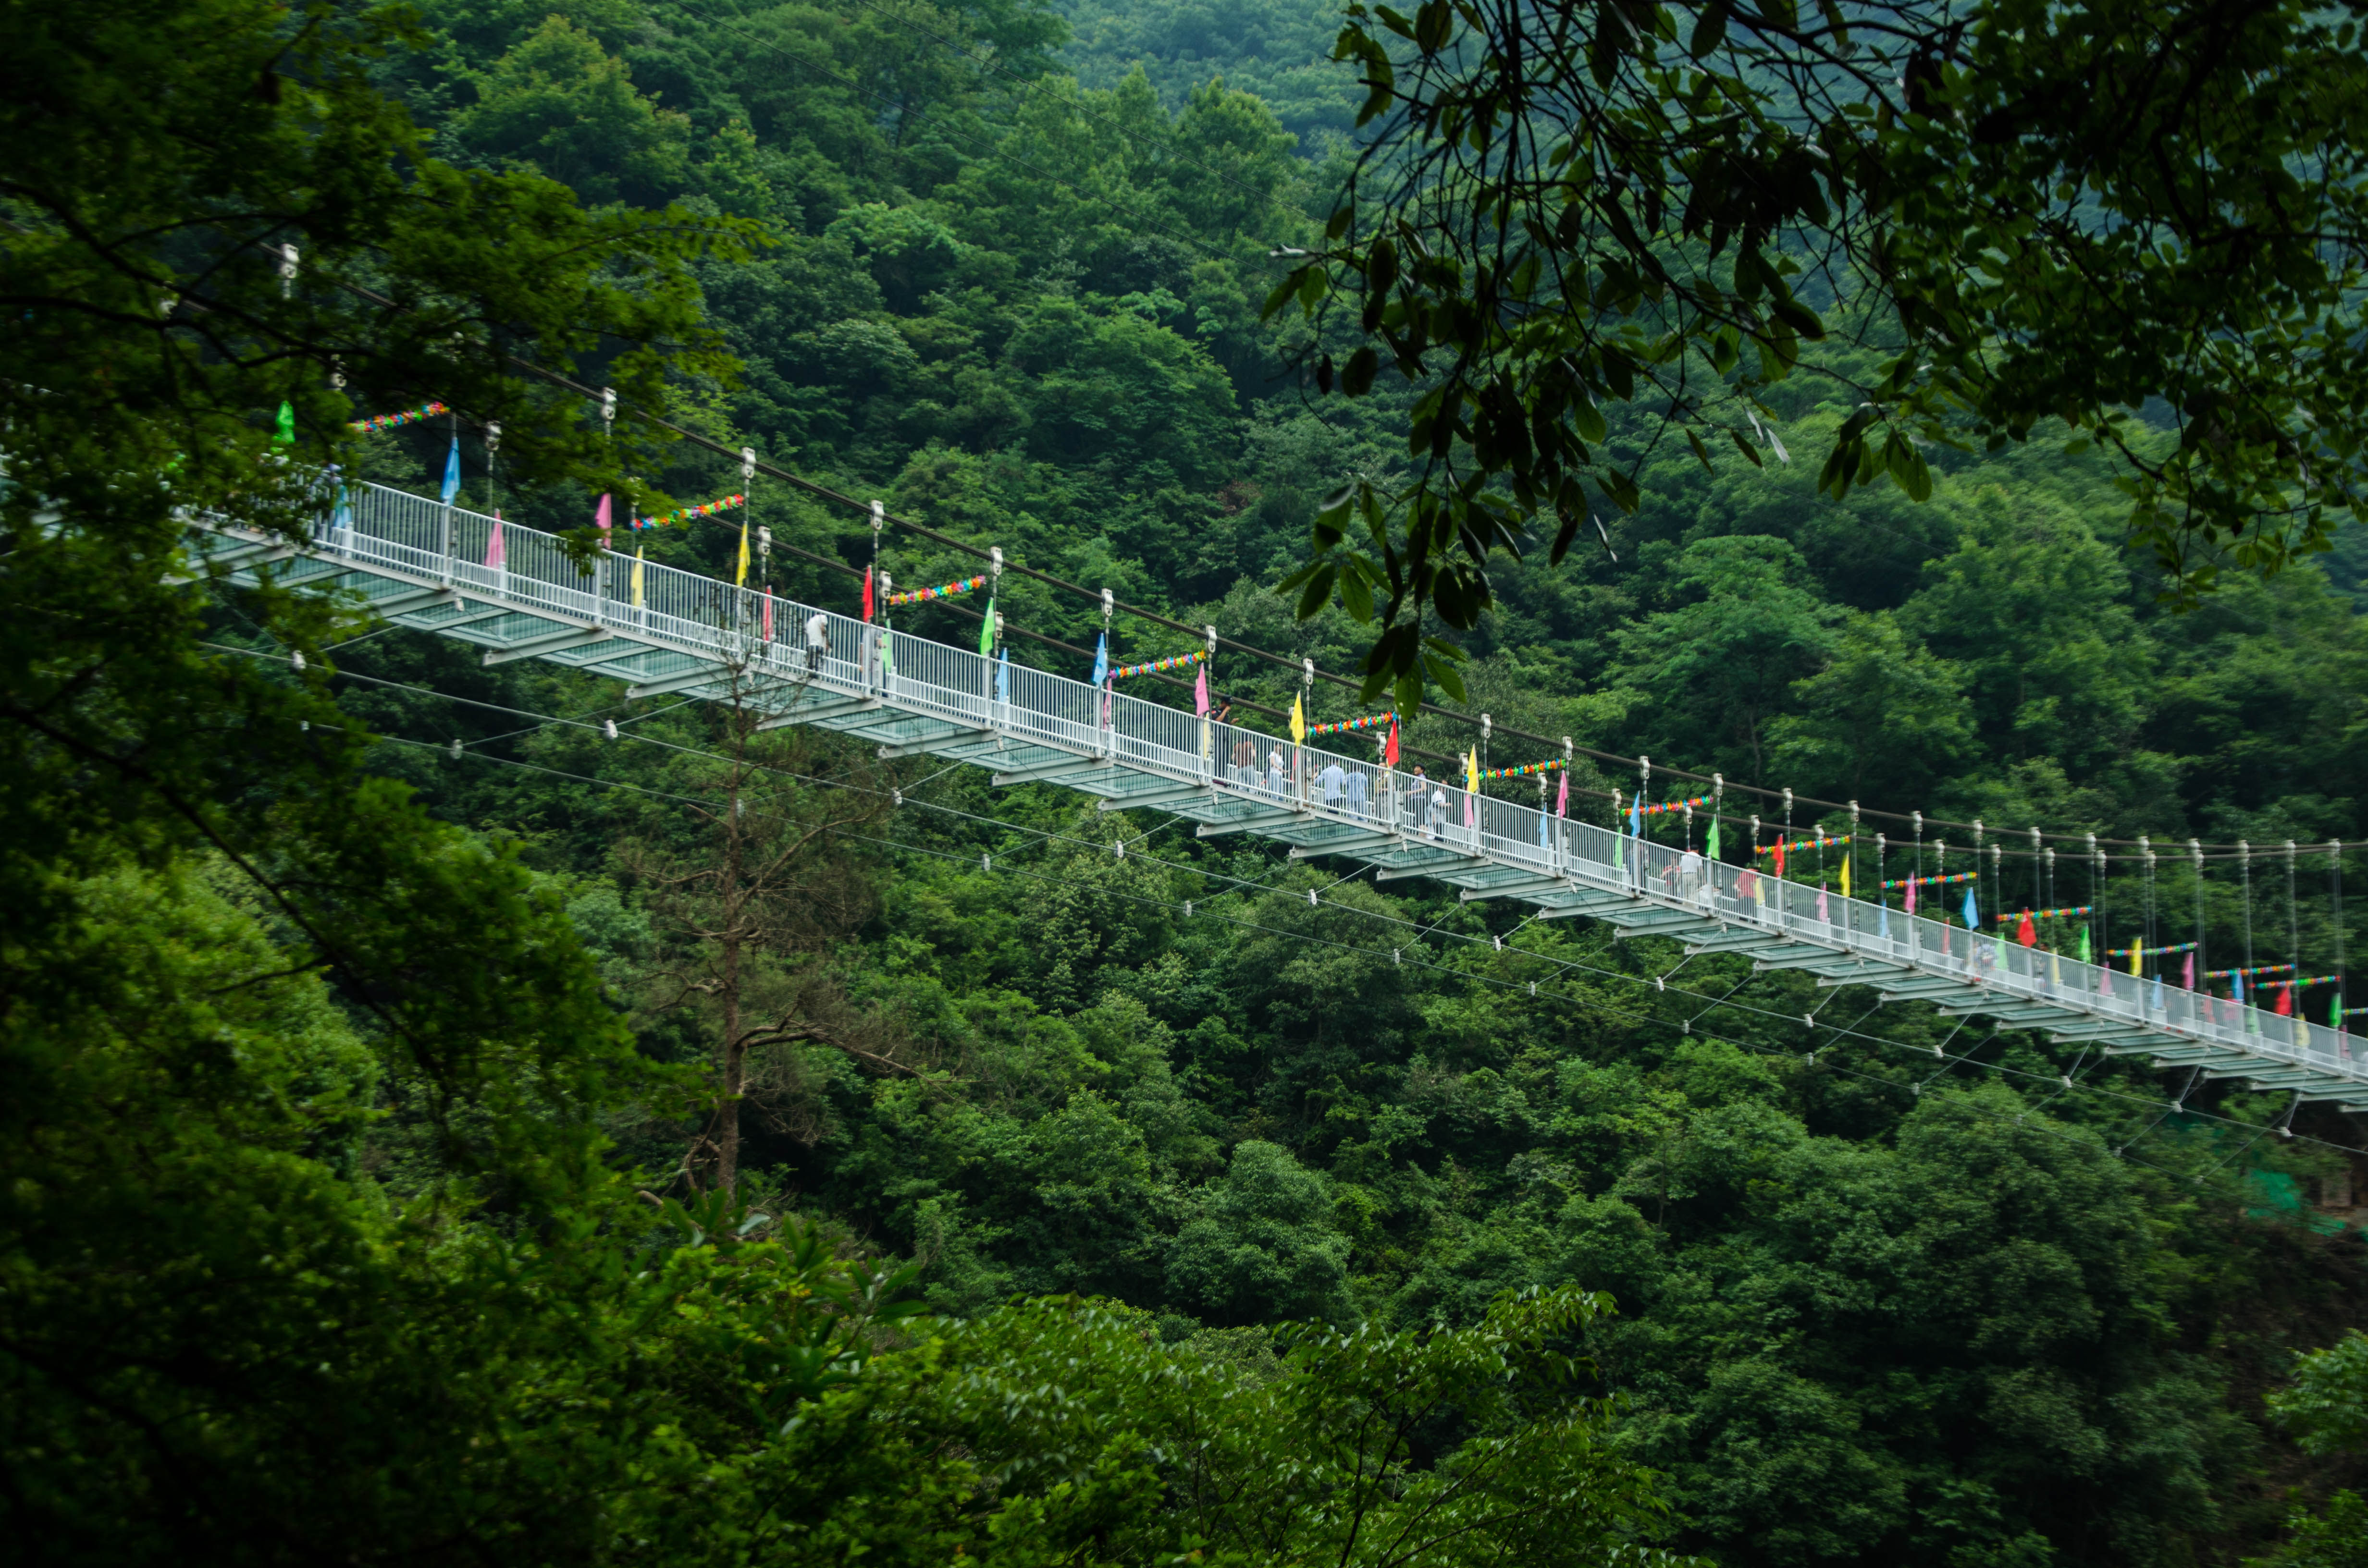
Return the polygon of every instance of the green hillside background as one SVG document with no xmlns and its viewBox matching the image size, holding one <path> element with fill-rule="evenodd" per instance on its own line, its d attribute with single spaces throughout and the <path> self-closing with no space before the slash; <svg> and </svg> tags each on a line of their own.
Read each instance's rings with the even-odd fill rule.
<svg viewBox="0 0 2368 1568">
<path fill-rule="evenodd" d="M 2294 1352 L 2368 1322 L 2361 1235 L 2313 1211 L 2347 1167 L 2322 1145 L 2258 1136 L 2284 1100 L 2209 1085 L 2171 1116 L 2164 1076 L 2134 1065 L 1704 959 L 1656 989 L 1678 951 L 1281 858 L 1280 850 L 1095 813 L 1089 801 L 790 734 L 765 756 L 765 811 L 791 824 L 849 818 L 799 861 L 793 911 L 759 962 L 767 998 L 827 1028 L 762 1050 L 746 1117 L 751 1179 L 864 1246 L 920 1261 L 928 1301 L 964 1312 L 1026 1292 L 1104 1294 L 1153 1312 L 1160 1336 L 1231 1358 L 1284 1319 L 1465 1324 L 1508 1286 L 1581 1283 L 1618 1302 L 1593 1339 L 1630 1452 L 1672 1475 L 1687 1547 L 1734 1565 L 2236 1562 L 2275 1533 L 2291 1489 L 2358 1484 L 2357 1461 L 2302 1457 L 2261 1414 Z M 1317 401 L 1289 369 L 1298 325 L 1258 322 L 1281 248 L 1309 241 L 1349 153 L 1351 86 L 1328 62 L 1331 14 L 1307 0 L 764 4 L 425 0 L 438 49 L 388 67 L 390 83 L 455 162 L 539 168 L 596 203 L 668 204 L 763 220 L 779 242 L 752 263 L 706 267 L 706 309 L 746 365 L 737 385 L 683 385 L 674 416 L 706 435 L 1012 559 L 1327 670 L 1355 667 L 1364 630 L 1334 613 L 1301 626 L 1271 587 L 1301 561 L 1320 496 L 1401 464 L 1404 394 Z M 2233 579 L 2191 615 L 2158 608 L 2155 568 L 2124 551 L 2112 472 L 2047 440 L 1987 458 L 1937 453 L 1934 498 L 1816 494 L 1814 473 L 1850 401 L 1838 383 L 1804 374 L 1769 397 L 1790 462 L 1700 464 L 1632 413 L 1613 444 L 1644 463 L 1644 507 L 1558 568 L 1506 562 L 1471 653 L 1469 709 L 1498 725 L 1870 809 L 2175 843 L 2368 838 L 2368 551 L 2354 530 L 2332 557 L 2267 581 Z M 399 631 L 338 653 L 347 708 L 393 737 L 379 763 L 450 821 L 510 840 L 559 892 L 652 1055 L 703 1061 L 714 1020 L 679 984 L 702 949 L 667 877 L 713 852 L 675 801 L 715 783 L 714 715 Z M 854 582 L 791 552 L 868 561 L 864 519 L 758 481 L 780 592 L 851 609 Z M 504 492 L 464 431 L 465 503 L 558 529 L 589 519 L 590 495 Z M 1090 603 L 1017 581 L 1000 603 L 1012 626 L 1089 647 L 1100 620 Z M 378 438 L 369 476 L 424 490 L 448 437 L 428 426 Z M 727 574 L 738 533 L 722 521 L 655 535 L 651 558 Z M 2330 963 L 2336 937 L 2323 856 L 2296 882 L 2306 966 Z M 687 504 L 740 488 L 733 465 L 689 450 L 651 481 Z M 625 1154 L 664 1176 L 690 1128 L 654 1113 L 611 1129 Z M 968 560 L 891 531 L 885 563 L 906 585 L 968 574 Z M 1289 672 L 1223 654 L 1216 684 L 1244 702 L 1288 706 Z M 2288 940 L 2283 864 L 2265 861 L 2251 919 L 2271 954 Z M 877 812 L 814 779 L 891 785 L 936 808 Z M 1190 641 L 1120 619 L 1121 660 L 1184 652 Z M 1442 755 L 1473 744 L 1470 726 L 1426 717 L 1409 744 Z M 976 624 L 941 608 L 898 624 L 968 644 Z M 2214 884 L 2214 942 L 2238 941 L 2248 912 Z M 2295 1126 L 2356 1146 L 2359 1125 L 2313 1106 Z M 626 744 L 541 715 L 635 717 Z M 372 1156 L 395 1181 L 416 1150 L 393 1128 Z M 1633 776 L 1580 770 L 1582 815 Z M 1354 713 L 1348 692 L 1317 687 L 1317 718 Z M 1861 1034 L 1798 1023 L 1824 1000 Z M 2009 861 L 2010 903 L 2045 895 Z M 1039 644 L 1013 656 L 1085 675 Z M 1497 765 L 1546 754 L 1498 739 Z"/>
</svg>

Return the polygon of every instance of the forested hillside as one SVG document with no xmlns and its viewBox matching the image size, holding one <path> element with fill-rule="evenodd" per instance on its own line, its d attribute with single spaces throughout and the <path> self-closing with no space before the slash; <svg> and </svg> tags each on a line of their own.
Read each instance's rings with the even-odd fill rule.
<svg viewBox="0 0 2368 1568">
<path fill-rule="evenodd" d="M 688 1214 L 713 1185 L 728 1017 L 743 1206 L 704 1210 L 700 1241 L 752 1210 L 801 1216 L 810 1284 L 830 1251 L 914 1271 L 903 1294 L 974 1323 L 883 1392 L 852 1393 L 773 1460 L 716 1483 L 777 1499 L 928 1483 L 906 1426 L 865 1426 L 857 1400 L 940 1402 L 948 1430 L 999 1432 L 981 1358 L 1117 1367 L 1170 1346 L 1251 1431 L 1288 1322 L 1474 1329 L 1508 1290 L 1603 1291 L 1601 1315 L 1554 1320 L 1593 1357 L 1608 1453 L 1664 1474 L 1676 1549 L 1732 1567 L 2234 1563 L 2279 1551 L 2289 1516 L 2368 1477 L 2339 1440 L 2295 1443 L 2265 1403 L 2307 1352 L 2368 1324 L 2368 1245 L 2315 1204 L 2368 1176 L 2362 1119 L 2305 1105 L 2291 1139 L 2264 1135 L 2285 1096 L 2172 1079 L 2144 1065 L 1778 973 L 1396 881 L 1025 788 L 655 698 L 404 631 L 354 632 L 327 689 L 380 743 L 363 765 L 506 862 L 588 954 L 631 1092 L 601 1102 L 598 1157 Z M 427 42 L 371 67 L 455 166 L 548 175 L 583 200 L 755 221 L 754 255 L 696 260 L 697 307 L 740 369 L 676 381 L 672 416 L 703 435 L 1038 569 L 1328 671 L 1356 668 L 1369 633 L 1335 609 L 1302 624 L 1274 585 L 1304 562 L 1319 500 L 1349 479 L 1398 472 L 1411 390 L 1319 400 L 1292 369 L 1296 317 L 1259 318 L 1286 250 L 1318 232 L 1348 155 L 1353 98 L 1319 0 L 1191 6 L 1137 0 L 421 0 Z M 2169 612 L 2102 459 L 2045 440 L 1990 456 L 1936 454 L 1932 499 L 1815 486 L 1846 395 L 1809 375 L 1773 391 L 1772 440 L 1707 467 L 1635 409 L 1613 415 L 1612 444 L 1644 462 L 1643 505 L 1567 559 L 1504 564 L 1463 676 L 1499 766 L 1544 758 L 1508 729 L 1870 809 L 2171 843 L 2368 838 L 2368 642 L 2358 546 L 2265 580 L 2231 574 L 2196 611 Z M 338 1008 L 309 995 L 282 1098 L 356 1107 L 273 1154 L 436 1227 L 427 1201 L 473 1122 L 441 1123 L 432 1061 L 367 1069 Z M 780 592 L 851 610 L 873 547 L 865 517 L 760 478 L 753 500 Z M 119 926 L 181 921 L 197 962 L 246 973 L 276 916 L 200 877 L 157 892 L 125 872 L 108 906 Z M 516 484 L 461 425 L 462 503 L 562 531 L 591 520 L 589 490 Z M 1089 651 L 1102 621 L 1092 601 L 1012 578 L 998 603 L 1012 628 Z M 452 432 L 438 421 L 371 438 L 366 476 L 432 494 Z M 731 461 L 677 445 L 643 480 L 652 511 L 740 490 Z M 731 574 L 737 517 L 648 533 L 649 558 Z M 2293 906 L 2308 968 L 2333 964 L 2342 937 L 2321 857 Z M 880 559 L 905 586 L 968 574 L 969 560 L 891 528 Z M 1289 707 L 1291 669 L 1223 653 L 1215 684 L 1244 706 Z M 2214 939 L 2288 926 L 2283 882 L 2265 871 L 2257 909 L 2213 890 Z M 619 1331 L 615 1381 L 553 1387 L 552 1400 L 633 1405 L 640 1327 Z M 207 639 L 286 662 L 234 595 L 209 612 Z M 998 1302 L 1076 1292 L 1140 1313 L 1081 1322 Z M 1602 822 L 1633 772 L 1575 772 L 1573 812 Z M 1431 757 L 1476 744 L 1473 724 L 1429 714 L 1406 738 Z M 1183 653 L 1189 640 L 1121 617 L 1119 658 Z M 969 645 L 978 622 L 939 606 L 898 624 Z M 1015 640 L 1012 656 L 1083 676 L 1077 654 Z M 897 1551 L 951 1541 L 918 1501 Z M 1316 685 L 1315 718 L 1355 714 L 1349 692 Z M 560 1460 L 525 1446 L 500 1460 L 529 1478 Z M 597 1157 L 586 1142 L 535 1155 L 552 1170 Z M 773 1431 L 787 1404 L 728 1419 Z M 2017 863 L 2016 902 L 2048 892 Z"/>
</svg>

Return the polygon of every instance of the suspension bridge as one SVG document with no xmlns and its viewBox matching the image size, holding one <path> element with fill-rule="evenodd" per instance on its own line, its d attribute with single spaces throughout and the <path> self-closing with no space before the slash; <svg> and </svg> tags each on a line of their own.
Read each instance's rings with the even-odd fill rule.
<svg viewBox="0 0 2368 1568">
<path fill-rule="evenodd" d="M 386 619 L 480 647 L 485 665 L 536 658 L 625 681 L 632 699 L 669 694 L 737 701 L 761 711 L 761 726 L 814 725 L 871 742 L 882 758 L 924 754 L 989 769 L 997 786 L 1048 783 L 1098 796 L 1101 810 L 1157 809 L 1194 822 L 1202 838 L 1243 833 L 1287 845 L 1292 858 L 1336 858 L 1363 864 L 1382 881 L 1424 878 L 1458 889 L 1463 900 L 1516 900 L 1544 918 L 1601 919 L 1626 935 L 1670 937 L 1691 952 L 1748 955 L 1758 971 L 1804 970 L 1822 987 L 1868 986 L 1887 1001 L 1916 1001 L 2116 1054 L 2368 1113 L 2368 1071 L 2344 1031 L 1792 881 L 1650 840 L 1230 724 L 690 573 L 605 551 L 587 567 L 552 536 L 389 487 L 359 483 L 301 543 L 216 518 L 193 527 L 191 556 L 234 581 L 358 591 Z"/>
</svg>

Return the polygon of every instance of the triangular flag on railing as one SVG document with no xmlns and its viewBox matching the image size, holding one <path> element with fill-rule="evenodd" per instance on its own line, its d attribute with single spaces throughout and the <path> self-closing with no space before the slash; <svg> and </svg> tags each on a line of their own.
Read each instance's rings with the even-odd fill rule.
<svg viewBox="0 0 2368 1568">
<path fill-rule="evenodd" d="M 1109 670 L 1107 639 L 1107 631 L 1098 635 L 1098 643 L 1090 685 L 1099 687 L 1107 681 Z"/>
<path fill-rule="evenodd" d="M 604 492 L 596 509 L 595 522 L 603 536 L 602 543 L 605 549 L 612 528 L 612 495 Z"/>
<path fill-rule="evenodd" d="M 2129 972 L 2135 976 L 2141 975 L 2143 971 L 2143 964 L 2144 949 L 2142 944 L 2134 942 L 2130 954 Z"/>
<path fill-rule="evenodd" d="M 1714 863 L 1721 858 L 1721 844 L 1720 824 L 1717 817 L 1712 816 L 1705 843 L 1705 856 Z M 1847 873 L 1845 868 L 1844 894 L 1847 898 Z"/>
<path fill-rule="evenodd" d="M 644 583 L 643 549 L 637 545 L 631 578 L 631 594 L 632 607 L 638 608 L 643 607 L 643 592 Z"/>
<path fill-rule="evenodd" d="M 745 587 L 747 580 L 750 557 L 747 522 L 745 517 L 740 533 L 735 571 L 735 587 Z"/>
<path fill-rule="evenodd" d="M 1569 795 L 1569 777 L 1566 771 L 1562 775 L 1558 790 L 1555 814 L 1558 818 L 1566 818 Z M 1713 831 L 1715 835 L 1715 823 Z"/>
<path fill-rule="evenodd" d="M 2182 983 L 2182 988 L 2193 992 L 2196 983 L 2196 953 L 2191 949 L 2185 958 Z"/>
<path fill-rule="evenodd" d="M 873 620 L 875 613 L 873 574 L 872 567 L 867 566 L 864 576 L 861 607 L 863 620 L 868 623 Z"/>
<path fill-rule="evenodd" d="M 1907 880 L 1904 902 L 1904 911 L 1911 915 L 1916 913 L 1917 907 L 1918 879 L 1912 877 Z"/>
<path fill-rule="evenodd" d="M 2292 1017 L 2294 1010 L 2294 987 L 2290 983 L 2279 986 L 2277 1000 L 2272 1010 L 2276 1016 Z"/>
<path fill-rule="evenodd" d="M 1212 711 L 1206 667 L 1202 666 L 1197 671 L 1194 687 L 1195 712 L 1198 716 L 1205 718 Z"/>
<path fill-rule="evenodd" d="M 275 444 L 292 447 L 296 440 L 295 418 L 291 404 L 284 400 L 278 410 L 273 438 Z"/>
<path fill-rule="evenodd" d="M 999 655 L 996 667 L 996 701 L 1008 703 L 1009 672 L 1010 668 L 1008 647 Z"/>
<path fill-rule="evenodd" d="M 2027 948 L 2036 947 L 2038 939 L 2034 922 L 2031 912 L 2027 910 L 2021 914 L 2015 938 L 2021 946 Z"/>
<path fill-rule="evenodd" d="M 506 569 L 506 550 L 502 522 L 497 513 L 493 523 L 485 562 L 487 567 L 493 569 Z"/>
<path fill-rule="evenodd" d="M 1963 915 L 1969 931 L 1978 932 L 1980 925 L 1976 900 L 1974 889 L 1970 885 L 1966 892 L 1963 907 Z"/>
<path fill-rule="evenodd" d="M 452 505 L 461 488 L 461 479 L 459 447 L 456 434 L 451 440 L 440 491 L 440 503 L 448 506 Z"/>
<path fill-rule="evenodd" d="M 1846 901 L 1852 896 L 1852 858 L 1848 841 L 1845 842 L 1839 878 L 1839 889 L 1842 896 Z M 1713 832 L 1717 831 L 1714 819 Z"/>
<path fill-rule="evenodd" d="M 994 649 L 996 624 L 996 600 L 991 597 L 984 616 L 978 653 L 983 656 L 990 656 Z"/>
<path fill-rule="evenodd" d="M 773 603 L 771 595 L 768 592 L 763 597 L 762 620 L 762 640 L 768 643 L 774 640 L 773 613 Z"/>
<path fill-rule="evenodd" d="M 2078 958 L 2079 962 L 2086 963 L 2092 961 L 2090 935 L 2088 926 L 2084 925 L 2080 931 Z"/>
<path fill-rule="evenodd" d="M 1384 746 L 1383 756 L 1384 766 L 1393 768 L 1397 766 L 1400 756 L 1400 737 L 1397 722 L 1393 715 Z"/>
<path fill-rule="evenodd" d="M 1294 744 L 1304 744 L 1307 729 L 1302 697 L 1295 694 L 1290 718 L 1290 730 Z"/>
</svg>

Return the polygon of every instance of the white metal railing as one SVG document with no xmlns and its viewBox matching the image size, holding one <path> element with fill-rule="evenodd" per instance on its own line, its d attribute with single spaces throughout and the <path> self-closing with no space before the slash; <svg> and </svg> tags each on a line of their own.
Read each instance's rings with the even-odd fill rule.
<svg viewBox="0 0 2368 1568">
<path fill-rule="evenodd" d="M 799 690 L 879 700 L 885 706 L 1206 787 L 1248 805 L 1286 808 L 1309 819 L 1399 835 L 1413 846 L 1437 847 L 1810 945 L 1971 983 L 2005 995 L 2368 1083 L 2344 1032 L 2124 973 L 1731 864 L 1622 832 L 1464 791 L 1453 781 L 1378 766 L 920 638 L 619 553 L 604 552 L 587 568 L 571 558 L 556 537 L 503 522 L 500 558 L 490 555 L 495 519 L 374 483 L 351 486 L 314 534 L 314 554 L 329 561 L 450 585 L 463 594 L 722 663 L 752 667 Z M 822 657 L 809 661 L 805 628 L 817 612 L 824 618 Z"/>
</svg>

